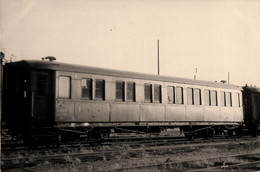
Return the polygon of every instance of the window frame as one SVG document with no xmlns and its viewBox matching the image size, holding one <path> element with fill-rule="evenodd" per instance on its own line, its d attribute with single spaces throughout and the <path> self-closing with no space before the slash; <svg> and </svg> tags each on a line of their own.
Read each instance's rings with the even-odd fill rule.
<svg viewBox="0 0 260 172">
<path fill-rule="evenodd" d="M 226 107 L 226 92 L 224 91 L 222 91 L 220 92 L 221 96 L 221 104 L 219 104 L 223 107 Z"/>
<path fill-rule="evenodd" d="M 194 105 L 194 88 L 189 87 L 188 86 L 186 90 L 187 92 L 187 105 Z"/>
<path fill-rule="evenodd" d="M 232 94 L 232 101 L 233 99 L 232 103 L 233 107 L 240 107 L 240 93 L 236 92 Z M 233 102 L 234 102 L 234 103 L 233 104 Z M 235 102 L 236 102 L 236 103 L 235 104 Z"/>
<path fill-rule="evenodd" d="M 126 85 L 126 89 L 125 93 L 126 91 L 126 96 L 125 100 L 128 102 L 136 102 L 136 86 L 135 82 L 126 82 L 125 87 Z M 129 90 L 129 83 L 130 84 L 132 84 L 132 90 Z M 130 99 L 128 92 L 129 94 L 129 91 L 132 93 L 132 97 Z"/>
<path fill-rule="evenodd" d="M 154 84 L 153 89 L 154 87 L 153 92 L 153 96 L 154 98 L 153 103 L 162 103 L 162 86 L 159 84 Z M 160 92 L 155 92 L 158 91 Z"/>
<path fill-rule="evenodd" d="M 211 106 L 218 106 L 218 94 L 217 90 L 210 90 L 210 94 L 211 96 L 210 100 L 211 102 Z"/>
<path fill-rule="evenodd" d="M 43 97 L 47 96 L 48 89 L 47 80 L 48 75 L 43 73 L 36 73 L 35 78 L 36 83 L 35 88 L 35 93 L 36 91 L 35 96 L 38 97 Z M 27 86 L 28 84 L 26 80 L 24 80 L 24 90 L 26 91 L 28 90 Z M 45 78 L 40 80 L 39 79 L 39 78 Z M 43 79 L 46 82 L 42 82 Z"/>
<path fill-rule="evenodd" d="M 226 92 L 226 106 L 228 107 L 232 107 L 232 93 L 230 92 Z"/>
<path fill-rule="evenodd" d="M 201 89 L 199 88 L 194 88 L 193 91 L 193 105 L 202 105 L 201 94 Z"/>
<path fill-rule="evenodd" d="M 72 80 L 71 76 L 61 75 L 58 77 L 58 98 L 61 99 L 71 99 L 72 95 L 71 97 L 72 91 L 71 93 L 72 89 Z M 61 94 L 60 90 L 61 91 L 60 87 L 61 89 L 61 78 L 67 78 L 68 80 L 68 90 L 67 90 L 68 92 L 68 96 L 63 96 L 59 95 Z M 63 86 L 62 88 L 64 88 Z"/>
<path fill-rule="evenodd" d="M 167 100 L 168 104 L 175 104 L 175 86 L 173 86 L 169 85 L 168 87 L 167 85 Z M 169 96 L 171 96 L 172 100 L 170 102 L 169 100 Z M 171 94 L 169 94 L 169 89 L 173 90 L 171 92 Z"/>
<path fill-rule="evenodd" d="M 125 83 L 126 82 L 117 80 L 115 83 L 115 97 L 116 101 L 121 101 L 121 102 L 125 101 Z M 118 88 L 119 84 L 118 86 L 119 83 L 121 88 Z M 118 94 L 119 92 L 120 94 L 121 95 Z"/>
<path fill-rule="evenodd" d="M 105 98 L 105 86 L 106 88 L 105 80 L 103 79 L 95 79 L 95 100 L 103 100 L 104 102 Z M 101 91 L 100 92 L 102 93 L 101 97 L 97 97 L 97 89 L 99 91 L 97 88 L 97 82 L 102 82 L 102 88 L 100 89 Z"/>
<path fill-rule="evenodd" d="M 147 103 L 153 103 L 153 93 L 152 84 L 148 83 L 145 83 L 144 86 L 144 102 Z M 149 100 L 147 99 L 148 97 L 147 98 L 147 93 L 149 93 Z M 149 88 L 149 90 L 145 90 L 148 88 Z"/>
<path fill-rule="evenodd" d="M 207 106 L 211 106 L 211 90 L 207 89 L 205 89 L 204 92 L 204 105 Z"/>
<path fill-rule="evenodd" d="M 175 104 L 184 104 L 184 98 L 183 91 L 183 87 L 179 86 L 176 86 L 175 99 Z M 181 98 L 181 103 L 179 99 L 179 98 Z M 180 93 L 180 95 L 178 94 Z M 180 89 L 180 92 L 179 91 Z"/>
<path fill-rule="evenodd" d="M 93 100 L 93 79 L 91 78 L 82 78 L 81 81 L 81 98 L 85 100 Z M 88 85 L 88 81 L 90 81 L 90 88 L 86 88 L 90 91 L 88 91 L 89 95 L 89 97 L 83 96 L 83 89 L 84 89 L 82 84 L 84 79 L 85 81 L 86 79 L 86 87 Z"/>
</svg>

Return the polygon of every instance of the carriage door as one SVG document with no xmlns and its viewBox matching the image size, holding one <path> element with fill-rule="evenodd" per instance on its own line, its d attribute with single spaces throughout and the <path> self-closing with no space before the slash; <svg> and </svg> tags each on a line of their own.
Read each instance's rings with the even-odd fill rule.
<svg viewBox="0 0 260 172">
<path fill-rule="evenodd" d="M 44 72 L 35 72 L 35 89 L 34 93 L 32 97 L 34 103 L 33 104 L 33 119 L 40 122 L 41 123 L 52 122 L 52 109 L 51 102 L 52 104 L 51 95 L 51 74 L 52 73 L 43 71 Z"/>
</svg>

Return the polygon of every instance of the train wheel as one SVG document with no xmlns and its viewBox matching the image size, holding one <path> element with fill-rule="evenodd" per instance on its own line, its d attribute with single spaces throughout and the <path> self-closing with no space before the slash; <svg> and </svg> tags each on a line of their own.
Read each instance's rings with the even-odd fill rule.
<svg viewBox="0 0 260 172">
<path fill-rule="evenodd" d="M 110 135 L 110 130 L 109 128 L 107 129 L 99 129 L 88 131 L 86 133 L 88 142 L 89 140 L 90 142 L 90 144 L 96 146 L 94 145 L 99 145 L 106 139 L 108 139 L 109 141 Z"/>
<path fill-rule="evenodd" d="M 103 133 L 98 131 L 92 131 L 88 133 L 88 140 L 90 141 L 90 145 L 95 146 L 97 146 L 101 144 L 103 140 Z"/>
</svg>

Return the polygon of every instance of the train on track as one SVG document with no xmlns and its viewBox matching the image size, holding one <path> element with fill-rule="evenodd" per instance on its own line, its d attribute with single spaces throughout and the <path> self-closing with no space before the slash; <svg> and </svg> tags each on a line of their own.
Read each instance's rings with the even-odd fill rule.
<svg viewBox="0 0 260 172">
<path fill-rule="evenodd" d="M 6 128 L 15 138 L 29 145 L 42 143 L 55 145 L 61 140 L 71 140 L 83 138 L 97 142 L 105 137 L 109 137 L 110 132 L 150 132 L 155 133 L 168 128 L 178 128 L 189 138 L 200 136 L 210 137 L 216 134 L 241 135 L 246 131 L 254 135 L 258 135 L 260 123 L 260 88 L 248 86 L 243 87 L 220 82 L 212 82 L 180 78 L 106 69 L 54 62 L 52 57 L 47 57 L 46 60 L 25 60 L 4 64 L 3 69 L 3 75 L 2 128 Z"/>
</svg>

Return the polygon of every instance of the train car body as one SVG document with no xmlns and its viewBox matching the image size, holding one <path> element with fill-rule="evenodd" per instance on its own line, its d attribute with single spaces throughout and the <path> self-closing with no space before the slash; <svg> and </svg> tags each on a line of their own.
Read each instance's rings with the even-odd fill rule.
<svg viewBox="0 0 260 172">
<path fill-rule="evenodd" d="M 255 132 L 259 132 L 260 126 L 260 88 L 254 87 L 245 86 L 244 88 L 243 86 L 243 93 L 244 115 L 244 120 L 246 125 L 253 133 L 254 135 L 258 134 Z"/>
<path fill-rule="evenodd" d="M 189 130 L 193 126 L 197 126 L 201 128 L 211 126 L 229 126 L 231 127 L 243 124 L 242 88 L 238 86 L 227 84 L 163 76 L 136 73 L 68 64 L 46 61 L 21 61 L 19 62 L 9 63 L 4 66 L 4 94 L 3 119 L 15 132 L 21 135 L 26 135 L 27 131 L 34 132 L 41 128 L 40 134 L 48 129 L 47 135 L 51 133 L 70 131 L 77 129 L 80 131 L 100 131 L 104 128 L 108 133 L 111 128 L 122 128 L 126 129 L 139 128 L 151 128 L 156 130 L 160 127 L 182 127 L 184 131 Z"/>
<path fill-rule="evenodd" d="M 49 70 L 36 70 L 34 66 L 26 62 L 22 61 L 20 62 L 8 63 L 4 66 L 3 85 L 3 113 L 2 117 L 3 127 L 10 129 L 12 135 L 16 137 L 17 141 L 21 139 L 26 142 L 30 142 L 39 136 L 43 137 L 45 141 L 49 140 L 56 139 L 58 132 L 53 126 L 55 119 L 54 115 L 55 111 L 55 96 L 55 77 L 53 72 Z"/>
</svg>

